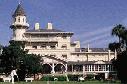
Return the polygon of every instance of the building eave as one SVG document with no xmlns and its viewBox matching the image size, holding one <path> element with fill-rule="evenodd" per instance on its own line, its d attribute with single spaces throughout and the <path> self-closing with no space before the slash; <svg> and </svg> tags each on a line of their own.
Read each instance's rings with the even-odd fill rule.
<svg viewBox="0 0 127 84">
<path fill-rule="evenodd" d="M 73 35 L 73 32 L 25 32 L 25 34 L 64 34 Z"/>
<path fill-rule="evenodd" d="M 71 54 L 108 54 L 109 52 L 75 52 L 71 52 Z M 114 52 L 110 52 L 110 53 L 110 54 L 114 54 Z"/>
</svg>

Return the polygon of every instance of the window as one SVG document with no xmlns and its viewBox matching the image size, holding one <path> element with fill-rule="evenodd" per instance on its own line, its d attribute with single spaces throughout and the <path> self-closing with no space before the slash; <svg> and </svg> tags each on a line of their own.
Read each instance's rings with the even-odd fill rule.
<svg viewBox="0 0 127 84">
<path fill-rule="evenodd" d="M 51 45 L 53 46 L 50 46 L 51 49 L 55 49 L 55 45 Z"/>
<path fill-rule="evenodd" d="M 103 70 L 102 65 L 99 65 L 99 71 L 102 71 Z"/>
<path fill-rule="evenodd" d="M 41 48 L 46 49 L 46 45 L 42 45 Z"/>
<path fill-rule="evenodd" d="M 37 46 L 32 46 L 32 48 L 37 49 Z"/>
<path fill-rule="evenodd" d="M 94 65 L 90 65 L 92 66 L 92 71 L 94 71 Z"/>
<path fill-rule="evenodd" d="M 63 39 L 66 39 L 68 37 L 66 36 L 62 36 Z"/>
<path fill-rule="evenodd" d="M 95 71 L 98 71 L 98 65 L 96 63 L 95 67 Z"/>
<path fill-rule="evenodd" d="M 61 48 L 66 49 L 67 49 L 67 45 L 65 44 L 63 44 Z"/>
<path fill-rule="evenodd" d="M 63 58 L 67 58 L 67 55 L 65 54 L 62 55 Z"/>
<path fill-rule="evenodd" d="M 89 69 L 88 65 L 85 65 L 85 71 L 89 71 Z"/>
</svg>

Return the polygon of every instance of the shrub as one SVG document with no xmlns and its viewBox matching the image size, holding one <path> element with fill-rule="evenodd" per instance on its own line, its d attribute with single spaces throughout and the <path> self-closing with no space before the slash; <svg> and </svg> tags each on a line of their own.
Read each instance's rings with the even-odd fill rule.
<svg viewBox="0 0 127 84">
<path fill-rule="evenodd" d="M 92 74 L 88 74 L 85 79 L 88 80 L 93 80 L 94 79 L 94 75 Z"/>
<path fill-rule="evenodd" d="M 46 75 L 48 76 L 44 76 L 39 80 L 46 81 L 57 81 L 55 80 L 54 79 L 54 78 L 58 78 L 57 82 L 58 81 L 66 81 L 66 77 L 62 75 L 63 76 L 58 76 Z"/>
<path fill-rule="evenodd" d="M 55 78 L 58 78 L 58 81 L 66 81 L 66 77 L 64 76 L 55 76 Z"/>
<path fill-rule="evenodd" d="M 39 80 L 46 81 L 53 81 L 54 80 L 52 76 L 48 75 L 44 76 Z"/>
<path fill-rule="evenodd" d="M 68 77 L 69 81 L 78 81 L 78 78 L 82 76 L 82 75 L 70 74 L 68 74 Z"/>
</svg>

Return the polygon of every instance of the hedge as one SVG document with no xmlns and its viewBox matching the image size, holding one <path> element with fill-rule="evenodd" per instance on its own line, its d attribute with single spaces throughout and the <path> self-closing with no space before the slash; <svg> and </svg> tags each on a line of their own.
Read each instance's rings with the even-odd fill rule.
<svg viewBox="0 0 127 84">
<path fill-rule="evenodd" d="M 82 75 L 70 74 L 68 74 L 68 77 L 69 81 L 78 81 L 78 78 L 82 76 Z"/>
<path fill-rule="evenodd" d="M 56 81 L 66 81 L 66 77 L 62 75 L 63 76 L 57 76 L 48 75 L 44 76 L 39 80 L 44 81 L 55 81 L 54 78 L 55 78 L 59 79 Z"/>
</svg>

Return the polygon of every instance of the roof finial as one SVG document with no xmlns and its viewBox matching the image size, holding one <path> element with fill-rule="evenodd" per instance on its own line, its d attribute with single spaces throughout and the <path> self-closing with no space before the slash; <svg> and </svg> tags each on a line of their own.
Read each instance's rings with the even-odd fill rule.
<svg viewBox="0 0 127 84">
<path fill-rule="evenodd" d="M 21 0 L 19 0 L 19 4 L 21 4 Z"/>
</svg>

